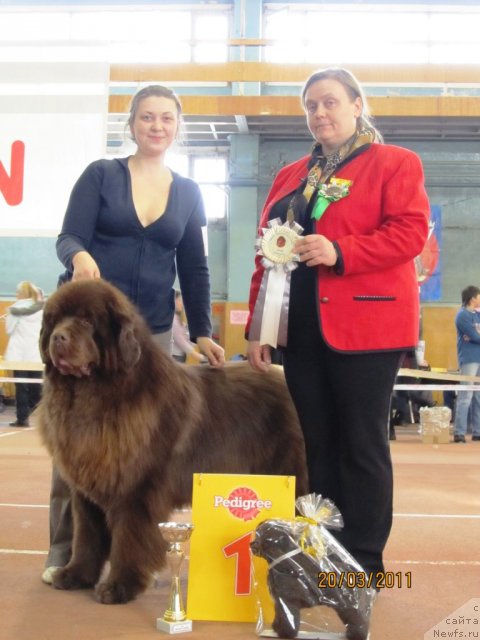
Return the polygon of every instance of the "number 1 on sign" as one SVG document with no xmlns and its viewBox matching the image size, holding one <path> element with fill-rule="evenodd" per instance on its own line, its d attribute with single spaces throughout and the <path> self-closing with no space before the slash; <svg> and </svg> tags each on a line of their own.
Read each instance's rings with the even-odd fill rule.
<svg viewBox="0 0 480 640">
<path fill-rule="evenodd" d="M 235 588 L 235 595 L 250 595 L 251 591 L 251 561 L 250 546 L 252 531 L 224 546 L 223 549 L 224 554 L 227 558 L 236 555 Z"/>
</svg>

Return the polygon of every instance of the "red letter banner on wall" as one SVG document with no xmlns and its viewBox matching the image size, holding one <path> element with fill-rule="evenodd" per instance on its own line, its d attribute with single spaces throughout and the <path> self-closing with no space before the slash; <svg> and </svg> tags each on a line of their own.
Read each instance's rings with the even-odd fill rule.
<svg viewBox="0 0 480 640">
<path fill-rule="evenodd" d="M 9 176 L 0 160 L 0 191 L 3 195 L 7 204 L 13 206 L 20 204 L 23 198 L 24 168 L 25 144 L 17 140 L 12 144 L 11 151 L 10 174 Z"/>
</svg>

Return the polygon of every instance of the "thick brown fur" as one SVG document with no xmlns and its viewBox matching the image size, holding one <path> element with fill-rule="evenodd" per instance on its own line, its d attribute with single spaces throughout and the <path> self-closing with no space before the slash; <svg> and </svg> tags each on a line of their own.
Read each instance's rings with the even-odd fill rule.
<svg viewBox="0 0 480 640">
<path fill-rule="evenodd" d="M 54 575 L 54 586 L 61 589 L 96 588 L 96 598 L 103 603 L 127 603 L 148 586 L 153 572 L 164 565 L 165 547 L 156 524 L 169 519 L 171 510 L 191 503 L 193 472 L 296 475 L 297 495 L 308 492 L 303 436 L 281 372 L 274 367 L 266 374 L 255 373 L 247 363 L 228 364 L 222 369 L 178 364 L 160 350 L 137 310 L 119 290 L 102 280 L 73 282 L 61 286 L 46 302 L 40 345 L 46 368 L 42 399 L 37 412 L 41 436 L 60 472 L 72 489 L 74 522 L 73 556 L 69 564 Z M 107 580 L 97 585 L 106 560 L 112 565 Z"/>
</svg>

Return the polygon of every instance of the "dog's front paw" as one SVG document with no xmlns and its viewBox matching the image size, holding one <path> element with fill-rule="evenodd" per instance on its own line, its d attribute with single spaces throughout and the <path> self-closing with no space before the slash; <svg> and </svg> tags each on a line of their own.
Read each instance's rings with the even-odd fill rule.
<svg viewBox="0 0 480 640">
<path fill-rule="evenodd" d="M 92 588 L 95 584 L 95 581 L 87 578 L 77 569 L 73 567 L 71 568 L 67 567 L 58 569 L 57 570 L 52 577 L 52 584 L 57 589 L 68 590 L 72 590 Z"/>
<path fill-rule="evenodd" d="M 56 566 L 50 566 L 46 568 L 45 569 L 41 575 L 41 579 L 45 584 L 52 585 L 53 583 L 53 578 L 54 574 L 62 567 Z"/>
<path fill-rule="evenodd" d="M 95 596 L 98 601 L 103 604 L 124 604 L 134 599 L 140 590 L 133 588 L 132 585 L 127 585 L 124 583 L 115 581 L 111 582 L 108 581 L 98 585 L 95 591 Z"/>
</svg>

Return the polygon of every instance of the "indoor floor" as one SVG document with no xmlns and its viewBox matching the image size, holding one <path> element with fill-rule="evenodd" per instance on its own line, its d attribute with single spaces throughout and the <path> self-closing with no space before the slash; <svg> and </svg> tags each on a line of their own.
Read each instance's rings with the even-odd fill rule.
<svg viewBox="0 0 480 640">
<path fill-rule="evenodd" d="M 398 427 L 396 440 L 391 443 L 395 474 L 395 492 L 393 529 L 385 554 L 386 571 L 404 576 L 411 575 L 411 583 L 382 590 L 374 605 L 371 624 L 370 640 L 422 640 L 426 632 L 473 598 L 480 598 L 480 442 L 436 445 L 423 444 L 415 428 Z M 161 616 L 167 605 L 169 578 L 167 570 L 160 575 L 157 584 L 136 600 L 126 605 L 108 606 L 95 603 L 91 591 L 69 592 L 56 590 L 43 584 L 40 579 L 48 543 L 48 502 L 50 479 L 50 460 L 40 441 L 34 423 L 28 428 L 9 428 L 14 413 L 10 407 L 0 417 L 0 635 L 3 640 L 138 640 L 159 638 L 163 634 L 155 629 L 156 618 Z M 193 621 L 193 632 L 184 635 L 195 640 L 245 640 L 256 637 L 254 623 L 226 623 Z M 480 612 L 476 627 L 461 626 L 463 634 L 474 628 L 480 638 Z"/>
</svg>

